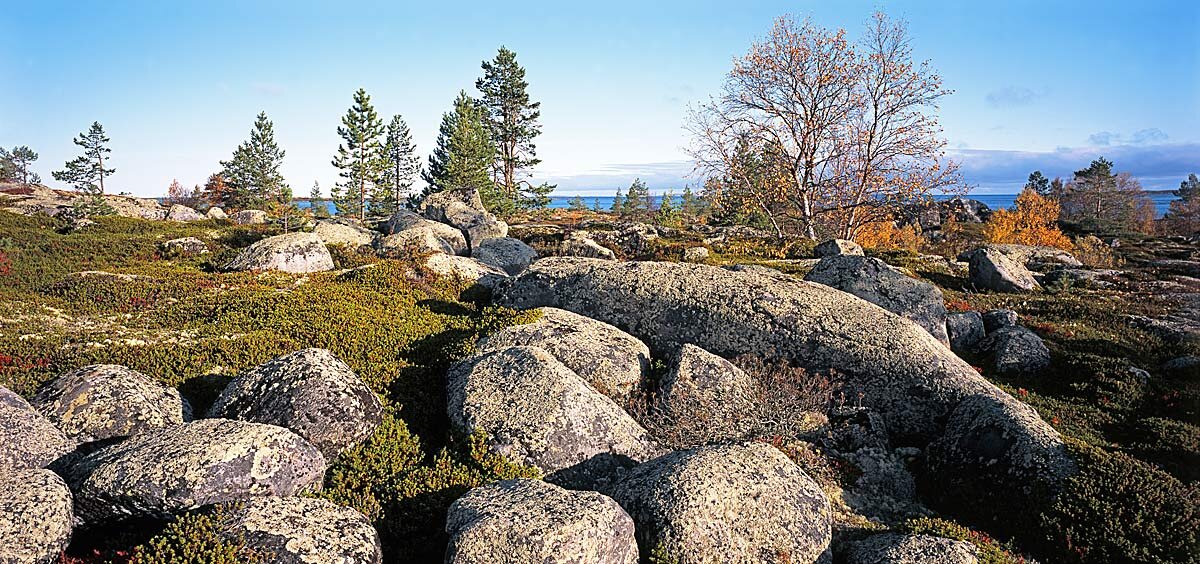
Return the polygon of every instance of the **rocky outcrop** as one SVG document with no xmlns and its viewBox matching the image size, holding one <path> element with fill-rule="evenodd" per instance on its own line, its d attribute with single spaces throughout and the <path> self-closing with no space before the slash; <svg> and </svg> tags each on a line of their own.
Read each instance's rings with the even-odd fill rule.
<svg viewBox="0 0 1200 564">
<path fill-rule="evenodd" d="M 602 246 L 589 236 L 588 232 L 584 231 L 577 231 L 571 233 L 565 237 L 560 246 L 559 250 L 559 254 L 565 256 L 573 256 L 602 259 L 605 260 L 616 260 L 617 258 L 615 254 L 612 250 Z"/>
<path fill-rule="evenodd" d="M 248 499 L 257 496 L 286 496 L 321 487 L 326 462 L 316 448 L 289 430 L 275 426 L 222 419 L 205 419 L 142 433 L 85 455 L 68 467 L 64 477 L 75 495 L 76 513 L 83 522 L 91 524 L 143 517 L 167 519 L 176 514 L 208 504 Z"/>
<path fill-rule="evenodd" d="M 210 219 L 228 219 L 228 216 L 222 208 L 218 207 L 212 207 L 207 210 L 205 216 Z"/>
<path fill-rule="evenodd" d="M 485 240 L 473 246 L 471 256 L 486 264 L 500 268 L 510 275 L 515 275 L 526 269 L 538 256 L 538 252 L 520 240 L 508 237 L 498 237 Z"/>
<path fill-rule="evenodd" d="M 73 521 L 71 492 L 61 478 L 49 470 L 0 467 L 0 518 L 0 562 L 11 563 L 49 564 L 58 562 L 71 537 Z"/>
<path fill-rule="evenodd" d="M 979 561 L 977 550 L 971 543 L 929 535 L 894 533 L 881 533 L 850 543 L 845 559 L 845 564 L 975 564 Z"/>
<path fill-rule="evenodd" d="M 209 253 L 209 247 L 201 240 L 195 237 L 184 237 L 165 241 L 160 245 L 164 255 L 171 256 L 191 256 Z"/>
<path fill-rule="evenodd" d="M 297 497 L 257 497 L 233 507 L 223 522 L 222 535 L 230 539 L 241 539 L 248 548 L 260 554 L 270 554 L 272 562 L 284 564 L 379 564 L 383 558 L 377 532 L 368 519 L 358 511 L 321 499 Z"/>
<path fill-rule="evenodd" d="M 173 204 L 168 210 L 165 219 L 171 221 L 184 222 L 197 221 L 205 219 L 205 217 L 189 207 L 178 204 Z"/>
<path fill-rule="evenodd" d="M 615 399 L 624 399 L 639 387 L 650 362 L 650 351 L 642 341 L 608 324 L 557 308 L 543 308 L 541 317 L 532 323 L 507 327 L 481 340 L 478 345 L 480 352 L 488 352 L 515 346 L 530 346 L 544 349 L 603 394 Z"/>
<path fill-rule="evenodd" d="M 984 247 L 990 249 L 1003 255 L 1007 258 L 1030 269 L 1041 271 L 1058 267 L 1079 267 L 1083 264 L 1067 251 L 1054 247 L 1011 244 L 989 244 Z M 969 261 L 971 255 L 974 251 L 969 250 L 959 255 L 959 260 Z"/>
<path fill-rule="evenodd" d="M 235 223 L 241 225 L 245 225 L 264 224 L 269 222 L 269 216 L 265 211 L 257 210 L 241 210 L 230 215 L 229 218 Z"/>
<path fill-rule="evenodd" d="M 1053 287 L 1063 286 L 1075 288 L 1102 289 L 1111 289 L 1117 287 L 1116 280 L 1122 275 L 1121 271 L 1105 269 L 1059 268 L 1046 273 L 1041 281 L 1044 286 Z"/>
<path fill-rule="evenodd" d="M 1041 289 L 1040 285 L 1029 270 L 1022 264 L 993 248 L 986 247 L 970 252 L 969 257 L 969 282 L 978 289 L 1002 292 L 1027 292 Z"/>
<path fill-rule="evenodd" d="M 647 224 L 633 222 L 620 224 L 617 228 L 603 231 L 597 230 L 592 232 L 593 239 L 604 246 L 617 249 L 626 256 L 637 256 L 645 253 L 649 250 L 652 243 L 660 238 L 659 229 L 655 226 Z"/>
<path fill-rule="evenodd" d="M 1016 326 L 1018 322 L 1018 314 L 1014 311 L 1010 309 L 995 309 L 984 312 L 981 316 L 985 331 L 989 333 L 996 331 L 1003 328 Z"/>
<path fill-rule="evenodd" d="M 753 271 L 736 272 L 715 267 L 677 263 L 628 262 L 624 263 L 554 256 L 540 260 L 499 289 L 498 303 L 517 308 L 548 306 L 561 308 L 609 323 L 647 341 L 652 350 L 674 351 L 688 342 L 720 356 L 735 357 L 746 353 L 787 360 L 815 372 L 835 371 L 844 376 L 852 394 L 862 393 L 862 403 L 878 410 L 886 418 L 891 432 L 910 441 L 925 442 L 940 434 L 940 424 L 961 398 L 978 393 L 1003 394 L 920 327 L 883 309 L 839 290 L 789 277 L 763 275 Z"/>
<path fill-rule="evenodd" d="M 440 191 L 429 195 L 422 200 L 419 210 L 426 218 L 451 225 L 461 230 L 466 237 L 468 246 L 473 249 L 485 240 L 493 238 L 507 237 L 509 227 L 485 209 L 480 198 L 478 190 L 471 188 Z"/>
<path fill-rule="evenodd" d="M 706 247 L 689 247 L 683 251 L 683 260 L 686 262 L 700 263 L 708 259 L 711 253 Z"/>
<path fill-rule="evenodd" d="M 327 460 L 368 438 L 382 421 L 382 405 L 378 397 L 347 365 L 326 349 L 310 348 L 284 355 L 240 374 L 219 395 L 210 411 L 210 416 L 269 424 L 289 429 L 316 446 Z"/>
<path fill-rule="evenodd" d="M 408 255 L 435 254 L 439 253 L 452 255 L 457 253 L 455 247 L 430 229 L 413 229 L 382 237 L 378 240 L 376 246 L 377 250 L 381 256 L 392 257 L 403 257 Z"/>
<path fill-rule="evenodd" d="M 454 502 L 448 513 L 446 531 L 451 537 L 444 561 L 448 564 L 489 564 L 499 562 L 523 562 L 551 564 L 591 563 L 602 564 L 636 564 L 639 560 L 633 521 L 614 500 L 596 492 L 567 490 L 538 480 L 517 479 L 498 482 L 476 488 Z"/>
<path fill-rule="evenodd" d="M 81 193 L 74 191 L 55 190 L 42 185 L 0 182 L 0 195 L 4 201 L 0 205 L 0 209 L 24 215 L 43 214 L 54 216 L 71 216 L 75 204 L 81 197 Z M 157 220 L 165 219 L 168 211 L 155 199 L 106 194 L 102 196 L 103 200 L 118 216 Z"/>
<path fill-rule="evenodd" d="M 958 313 L 951 313 L 947 315 L 946 322 L 947 332 L 950 346 L 953 351 L 961 356 L 965 354 L 973 354 L 977 349 L 978 345 L 985 336 L 985 327 L 983 319 L 979 312 L 970 311 Z"/>
<path fill-rule="evenodd" d="M 660 383 L 659 399 L 664 410 L 679 424 L 694 423 L 705 428 L 709 437 L 724 440 L 739 438 L 746 432 L 746 426 L 740 422 L 752 412 L 755 393 L 755 381 L 743 371 L 727 360 L 690 344 L 684 344 L 678 351 L 671 362 L 669 370 Z"/>
<path fill-rule="evenodd" d="M 436 253 L 430 255 L 425 259 L 424 266 L 437 276 L 457 278 L 479 286 L 489 291 L 502 281 L 508 278 L 507 273 L 493 266 L 485 264 L 478 260 L 468 257 Z"/>
<path fill-rule="evenodd" d="M 343 245 L 355 248 L 363 246 L 371 246 L 379 234 L 355 222 L 347 220 L 331 219 L 333 220 L 321 220 L 316 222 L 313 232 L 325 245 Z"/>
<path fill-rule="evenodd" d="M 292 273 L 306 273 L 330 270 L 334 268 L 332 257 L 320 238 L 312 233 L 294 232 L 262 239 L 244 250 L 233 260 L 224 267 L 227 271 L 252 271 L 275 270 Z"/>
<path fill-rule="evenodd" d="M 385 237 L 389 242 L 380 241 L 382 248 L 395 247 L 409 241 L 428 241 L 439 240 L 449 247 L 450 251 L 439 250 L 438 252 L 446 252 L 459 255 L 468 253 L 469 249 L 464 233 L 458 229 L 447 224 L 427 219 L 407 210 L 401 210 L 392 215 L 382 226 L 386 235 L 398 235 L 402 233 L 409 233 L 400 237 Z M 424 243 L 425 247 L 433 249 L 441 248 L 439 243 Z"/>
<path fill-rule="evenodd" d="M 764 443 L 713 446 L 675 452 L 650 461 L 633 469 L 614 486 L 612 495 L 636 522 L 638 541 L 644 555 L 656 551 L 681 564 L 706 563 L 716 560 L 727 562 L 815 562 L 828 549 L 831 538 L 831 517 L 829 500 L 815 481 L 777 449 Z"/>
<path fill-rule="evenodd" d="M 877 258 L 846 255 L 835 255 L 824 258 L 805 276 L 805 280 L 826 285 L 854 295 L 912 321 L 926 330 L 934 337 L 948 346 L 949 342 L 946 330 L 946 311 L 941 290 L 932 284 L 906 276 Z"/>
<path fill-rule="evenodd" d="M 66 373 L 42 385 L 30 403 L 73 440 L 82 443 L 132 435 L 156 428 L 179 424 L 191 418 L 191 408 L 175 389 L 161 384 L 141 373 L 120 365 L 90 365 Z"/>
<path fill-rule="evenodd" d="M 453 426 L 467 433 L 481 431 L 486 434 L 488 446 L 500 454 L 541 469 L 549 481 L 572 488 L 589 488 L 612 477 L 620 469 L 656 456 L 660 451 L 643 428 L 609 398 L 599 393 L 547 351 L 533 347 L 512 347 L 484 353 L 453 366 L 448 376 L 448 412 Z"/>
<path fill-rule="evenodd" d="M 863 256 L 864 252 L 861 246 L 852 241 L 841 239 L 831 239 L 818 244 L 814 249 L 814 253 L 816 257 L 821 258 L 840 256 Z"/>
<path fill-rule="evenodd" d="M 75 442 L 71 440 L 20 396 L 4 387 L 0 386 L 0 474 L 7 467 L 32 468 L 43 468 L 75 449 Z"/>
<path fill-rule="evenodd" d="M 1007 326 L 991 331 L 979 345 L 980 352 L 989 358 L 992 370 L 997 374 L 1008 376 L 1036 376 L 1049 367 L 1051 360 L 1050 353 L 1043 341 L 1036 333 L 1022 326 Z"/>
</svg>

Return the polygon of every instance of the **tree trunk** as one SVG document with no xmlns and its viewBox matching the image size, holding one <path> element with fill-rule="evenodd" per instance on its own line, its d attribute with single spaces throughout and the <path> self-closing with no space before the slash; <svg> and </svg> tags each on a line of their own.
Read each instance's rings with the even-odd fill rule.
<svg viewBox="0 0 1200 564">
<path fill-rule="evenodd" d="M 103 160 L 102 156 L 98 155 L 97 157 L 99 165 L 98 173 L 99 181 L 100 194 L 105 194 L 104 183 L 104 177 Z"/>
</svg>

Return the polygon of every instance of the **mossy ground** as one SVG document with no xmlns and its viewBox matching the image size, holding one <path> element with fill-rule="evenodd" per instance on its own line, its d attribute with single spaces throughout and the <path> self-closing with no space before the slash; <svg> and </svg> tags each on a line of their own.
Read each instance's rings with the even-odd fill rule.
<svg viewBox="0 0 1200 564">
<path fill-rule="evenodd" d="M 323 497 L 360 509 L 377 523 L 390 561 L 438 560 L 444 545 L 441 529 L 449 502 L 469 488 L 494 479 L 533 473 L 487 452 L 477 438 L 453 436 L 445 412 L 443 374 L 450 363 L 471 353 L 479 335 L 530 316 L 465 300 L 463 283 L 428 276 L 410 260 L 380 260 L 346 249 L 334 249 L 339 266 L 365 268 L 307 275 L 224 273 L 217 268 L 250 243 L 273 232 L 269 226 L 242 227 L 218 220 L 185 224 L 105 217 L 80 232 L 64 233 L 65 224 L 51 218 L 0 214 L 0 347 L 0 384 L 28 396 L 43 382 L 73 368 L 94 363 L 124 364 L 181 390 L 201 414 L 232 375 L 285 353 L 307 347 L 327 348 L 351 366 L 388 404 L 388 420 L 371 440 L 331 462 Z M 159 248 L 162 241 L 185 236 L 199 237 L 212 251 L 195 257 L 164 257 Z M 104 558 L 127 552 L 134 539 L 103 543 L 86 535 L 71 548 L 72 555 L 92 557 L 98 545 Z M 197 536 L 208 529 L 198 526 L 177 526 L 154 541 L 155 551 L 170 548 L 180 535 Z M 207 539 L 198 544 L 226 552 L 230 548 Z M 83 271 L 103 271 L 110 274 L 77 275 Z"/>
</svg>

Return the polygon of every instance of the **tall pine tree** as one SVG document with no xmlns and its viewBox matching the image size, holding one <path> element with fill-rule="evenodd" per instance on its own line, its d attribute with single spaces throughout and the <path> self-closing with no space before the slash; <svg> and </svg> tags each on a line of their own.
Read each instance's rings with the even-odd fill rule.
<svg viewBox="0 0 1200 564">
<path fill-rule="evenodd" d="M 39 180 L 36 173 L 30 171 L 31 164 L 38 159 L 38 154 L 27 146 L 19 146 L 13 148 L 11 152 L 7 154 L 9 162 L 13 169 L 13 179 L 23 184 L 35 183 Z"/>
<path fill-rule="evenodd" d="M 529 85 L 525 78 L 525 69 L 517 63 L 515 53 L 502 46 L 493 60 L 482 62 L 483 77 L 476 81 L 476 87 L 481 93 L 481 102 L 487 111 L 486 121 L 492 141 L 496 148 L 496 158 L 493 168 L 496 184 L 515 202 L 521 200 L 521 191 L 529 192 L 529 196 L 524 199 L 528 206 L 535 207 L 554 189 L 553 185 L 544 184 L 536 186 L 529 182 L 530 169 L 542 161 L 536 157 L 536 147 L 533 141 L 540 133 L 540 103 L 532 101 L 527 91 Z"/>
<path fill-rule="evenodd" d="M 315 217 L 322 218 L 329 217 L 329 212 L 321 193 L 319 182 L 315 180 L 310 193 L 309 202 L 309 208 Z"/>
<path fill-rule="evenodd" d="M 331 193 L 340 214 L 355 215 L 364 220 L 368 209 L 367 203 L 369 195 L 374 193 L 384 168 L 382 137 L 384 130 L 383 122 L 372 105 L 368 94 L 361 88 L 355 92 L 352 105 L 342 120 L 342 124 L 337 131 L 343 140 L 332 163 L 340 171 L 339 176 L 344 179 Z"/>
<path fill-rule="evenodd" d="M 400 115 L 395 115 L 392 119 L 387 128 L 382 154 L 384 162 L 384 168 L 380 185 L 381 193 L 372 197 L 383 202 L 380 211 L 389 214 L 394 212 L 399 204 L 411 196 L 410 192 L 417 175 L 420 171 L 420 162 L 407 125 Z"/>
<path fill-rule="evenodd" d="M 230 161 L 222 161 L 221 177 L 228 191 L 224 204 L 234 208 L 258 208 L 291 202 L 292 194 L 280 171 L 285 151 L 280 149 L 274 137 L 273 124 L 264 112 L 259 112 L 249 139 L 237 146 Z"/>
<path fill-rule="evenodd" d="M 429 158 L 427 170 L 422 174 L 427 184 L 426 194 L 455 188 L 475 188 L 479 190 L 485 205 L 494 212 L 501 213 L 512 210 L 513 201 L 497 191 L 489 175 L 494 160 L 495 148 L 484 124 L 483 111 L 479 104 L 465 93 L 461 91 L 454 103 L 453 111 L 444 114 L 435 147 Z"/>
<path fill-rule="evenodd" d="M 64 170 L 53 172 L 53 177 L 60 181 L 67 182 L 85 195 L 78 203 L 75 210 L 78 215 L 84 216 L 112 214 L 112 210 L 103 199 L 105 177 L 116 172 L 114 168 L 105 168 L 105 158 L 111 151 L 108 138 L 99 122 L 94 122 L 87 132 L 81 133 L 73 142 L 84 150 L 82 155 L 66 163 Z"/>
</svg>

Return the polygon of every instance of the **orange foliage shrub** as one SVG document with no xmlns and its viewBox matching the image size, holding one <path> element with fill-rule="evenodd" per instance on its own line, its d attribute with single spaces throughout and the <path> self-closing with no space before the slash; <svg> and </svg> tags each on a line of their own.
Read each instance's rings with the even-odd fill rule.
<svg viewBox="0 0 1200 564">
<path fill-rule="evenodd" d="M 920 250 L 922 239 L 915 226 L 897 227 L 893 221 L 887 220 L 861 224 L 854 238 L 855 242 L 866 248 L 879 249 L 901 249 L 916 252 Z"/>
<path fill-rule="evenodd" d="M 992 214 L 983 229 L 984 239 L 990 243 L 1005 243 L 1056 247 L 1066 250 L 1072 250 L 1073 246 L 1070 240 L 1056 225 L 1061 208 L 1056 200 L 1039 195 L 1036 191 L 1027 188 L 1016 198 L 1016 206 L 1014 210 L 998 210 Z"/>
</svg>

